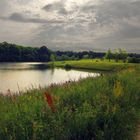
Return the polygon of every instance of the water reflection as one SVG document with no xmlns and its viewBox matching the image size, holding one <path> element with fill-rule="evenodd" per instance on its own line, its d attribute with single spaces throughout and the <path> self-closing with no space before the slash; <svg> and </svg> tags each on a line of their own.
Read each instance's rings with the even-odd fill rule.
<svg viewBox="0 0 140 140">
<path fill-rule="evenodd" d="M 0 64 L 0 92 L 7 93 L 5 92 L 9 89 L 14 92 L 17 92 L 19 87 L 20 90 L 25 90 L 33 87 L 35 88 L 39 86 L 39 85 L 43 86 L 47 86 L 51 84 L 52 83 L 62 83 L 71 80 L 77 80 L 80 78 L 84 78 L 88 76 L 95 76 L 93 77 L 99 76 L 99 73 L 83 72 L 84 71 L 71 70 L 67 71 L 64 69 L 44 69 L 43 67 L 43 70 L 38 68 L 37 69 L 38 65 L 46 65 L 43 63 L 4 63 Z M 36 66 L 37 64 L 37 68 Z"/>
</svg>

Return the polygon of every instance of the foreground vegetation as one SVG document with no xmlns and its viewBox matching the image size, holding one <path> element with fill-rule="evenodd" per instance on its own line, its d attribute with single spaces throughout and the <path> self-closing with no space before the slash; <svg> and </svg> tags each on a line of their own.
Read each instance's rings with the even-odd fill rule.
<svg viewBox="0 0 140 140">
<path fill-rule="evenodd" d="M 125 140 L 131 140 L 135 139 L 135 134 L 139 118 L 140 106 L 140 68 L 138 65 L 133 67 L 126 64 L 110 62 L 110 65 L 107 66 L 108 62 L 105 63 L 93 61 L 94 65 L 90 65 L 93 63 L 86 60 L 82 60 L 85 62 L 80 61 L 76 63 L 72 61 L 67 64 L 73 67 L 79 67 L 84 68 L 85 66 L 89 68 L 98 67 L 104 67 L 104 69 L 111 69 L 122 65 L 126 68 L 120 72 L 118 72 L 94 78 L 90 77 L 86 79 L 80 79 L 79 82 L 69 81 L 64 84 L 60 85 L 52 85 L 48 88 L 43 88 L 30 90 L 23 94 L 12 96 L 9 90 L 7 96 L 0 96 L 0 139 L 3 140 L 60 140 Z M 57 62 L 54 64 L 59 66 L 64 62 Z"/>
</svg>

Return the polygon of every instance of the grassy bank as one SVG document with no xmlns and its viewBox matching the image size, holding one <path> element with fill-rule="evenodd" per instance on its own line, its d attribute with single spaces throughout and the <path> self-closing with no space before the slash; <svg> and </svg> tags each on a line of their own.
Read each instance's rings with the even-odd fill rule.
<svg viewBox="0 0 140 140">
<path fill-rule="evenodd" d="M 61 67 L 66 68 L 84 69 L 93 70 L 108 71 L 116 71 L 124 69 L 131 67 L 134 67 L 135 65 L 136 64 L 124 63 L 120 61 L 121 62 L 115 62 L 114 60 L 108 61 L 108 60 L 92 59 L 94 60 L 90 59 L 86 59 L 88 60 L 84 60 L 70 61 L 59 61 L 48 63 L 49 66 Z"/>
<path fill-rule="evenodd" d="M 118 73 L 114 73 L 111 75 L 107 75 L 95 78 L 90 77 L 86 79 L 82 79 L 77 82 L 68 82 L 62 85 L 52 85 L 48 88 L 31 90 L 25 93 L 18 96 L 10 96 L 10 90 L 7 96 L 0 96 L 0 139 L 3 140 L 59 140 L 126 140 L 132 140 L 135 138 L 135 134 L 139 118 L 140 102 L 140 69 L 138 66 L 135 68 L 128 68 Z M 85 65 L 87 68 L 92 68 L 96 65 L 91 65 L 92 62 L 88 62 L 87 60 L 82 60 L 86 63 L 82 64 L 80 60 L 77 64 L 74 62 L 68 61 L 75 68 L 80 65 L 83 69 Z M 113 61 L 111 65 L 104 69 L 111 69 L 117 65 L 124 65 L 121 63 L 114 64 Z M 59 66 L 64 62 L 58 62 L 54 64 Z M 97 62 L 93 62 L 94 64 Z"/>
</svg>

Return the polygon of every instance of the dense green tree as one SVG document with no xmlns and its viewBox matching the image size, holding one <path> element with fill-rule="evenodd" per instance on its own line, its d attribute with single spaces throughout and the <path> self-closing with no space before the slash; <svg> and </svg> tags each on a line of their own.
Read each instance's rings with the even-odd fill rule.
<svg viewBox="0 0 140 140">
<path fill-rule="evenodd" d="M 127 58 L 128 55 L 127 54 L 125 50 L 119 49 L 120 53 L 120 59 L 124 61 L 122 62 L 125 62 Z"/>
<path fill-rule="evenodd" d="M 42 62 L 46 62 L 50 61 L 50 57 L 51 55 L 50 50 L 46 47 L 44 46 L 40 48 L 26 47 L 19 46 L 14 44 L 10 44 L 6 42 L 2 42 L 4 43 L 0 43 L 0 62 L 32 62 L 36 61 L 36 62 L 40 61 Z"/>
<path fill-rule="evenodd" d="M 112 53 L 111 49 L 109 49 L 106 54 L 105 57 L 107 59 L 110 61 L 113 57 L 113 53 Z"/>
<path fill-rule="evenodd" d="M 127 61 L 130 63 L 140 63 L 140 58 L 134 57 L 127 57 Z"/>
<path fill-rule="evenodd" d="M 123 62 L 125 62 L 128 55 L 127 55 L 126 51 L 121 49 L 120 47 L 119 49 L 117 49 L 114 55 L 114 60 L 115 58 L 116 62 L 119 60 L 123 60 Z"/>
<path fill-rule="evenodd" d="M 43 62 L 48 61 L 50 61 L 51 54 L 49 50 L 46 46 L 42 46 L 41 49 L 40 47 L 38 51 L 39 55 L 39 60 Z"/>
</svg>

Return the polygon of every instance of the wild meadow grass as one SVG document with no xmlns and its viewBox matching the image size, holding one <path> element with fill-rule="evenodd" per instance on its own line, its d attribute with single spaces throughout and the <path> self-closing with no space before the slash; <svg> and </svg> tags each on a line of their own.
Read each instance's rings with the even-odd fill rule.
<svg viewBox="0 0 140 140">
<path fill-rule="evenodd" d="M 131 140 L 135 139 L 135 134 L 140 116 L 139 117 L 140 107 L 140 68 L 138 67 L 136 68 L 129 68 L 120 72 L 106 75 L 95 78 L 90 77 L 85 79 L 81 79 L 77 82 L 69 81 L 64 84 L 60 85 L 52 85 L 48 88 L 43 88 L 30 90 L 23 94 L 19 95 L 14 95 L 0 96 L 0 139 L 3 140 Z"/>
<path fill-rule="evenodd" d="M 106 59 L 83 59 L 81 60 L 64 61 L 61 61 L 51 62 L 47 64 L 51 66 L 52 65 L 54 65 L 56 67 L 74 68 L 79 69 L 97 70 L 104 71 L 116 71 L 128 68 L 129 67 L 134 67 L 135 65 L 136 64 L 126 63 L 125 63 L 121 61 L 116 62 L 115 60 L 110 60 L 110 61 Z"/>
</svg>

